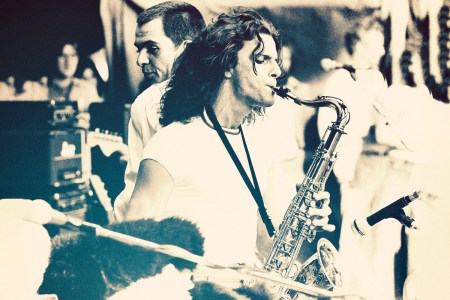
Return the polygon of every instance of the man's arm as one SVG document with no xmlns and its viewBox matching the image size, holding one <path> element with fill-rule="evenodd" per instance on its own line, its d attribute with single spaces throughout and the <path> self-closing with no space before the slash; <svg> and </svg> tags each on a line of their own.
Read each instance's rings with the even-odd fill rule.
<svg viewBox="0 0 450 300">
<path fill-rule="evenodd" d="M 150 159 L 146 159 L 141 162 L 135 187 L 130 200 L 125 210 L 125 219 L 156 218 L 161 217 L 173 189 L 174 183 L 172 176 L 169 173 L 159 162 Z"/>
<path fill-rule="evenodd" d="M 119 194 L 114 203 L 114 213 L 117 221 L 121 221 L 124 217 L 124 211 L 131 196 L 133 191 L 139 167 L 139 162 L 141 161 L 143 148 L 142 123 L 141 116 L 138 114 L 134 114 L 135 109 L 134 108 L 134 102 L 131 111 L 130 121 L 128 125 L 128 161 L 124 177 L 125 187 L 123 191 Z"/>
<path fill-rule="evenodd" d="M 125 188 L 117 198 L 114 204 L 114 208 L 116 219 L 120 222 L 123 218 L 123 212 L 130 198 L 133 191 L 140 163 L 142 159 L 143 150 L 147 144 L 159 128 L 157 108 L 153 104 L 158 103 L 162 94 L 159 88 L 155 86 L 152 86 L 139 95 L 133 103 L 130 112 L 130 120 L 128 126 L 128 161 L 124 176 Z"/>
</svg>

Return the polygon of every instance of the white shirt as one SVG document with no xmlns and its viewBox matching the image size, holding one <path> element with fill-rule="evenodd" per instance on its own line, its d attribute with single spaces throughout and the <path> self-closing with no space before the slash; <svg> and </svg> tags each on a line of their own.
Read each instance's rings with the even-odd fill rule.
<svg viewBox="0 0 450 300">
<path fill-rule="evenodd" d="M 201 233 L 205 237 L 204 256 L 212 261 L 224 264 L 242 262 L 255 264 L 257 213 L 257 205 L 216 131 L 209 127 L 199 117 L 187 124 L 173 123 L 159 130 L 146 147 L 143 154 L 143 159 L 152 159 L 160 163 L 167 170 L 174 180 L 174 187 L 169 200 L 163 208 L 159 209 L 161 218 L 172 216 L 180 216 L 190 220 L 197 224 Z M 261 140 L 258 135 L 252 133 L 243 125 L 247 144 L 261 191 L 264 195 L 273 172 L 270 147 L 266 146 L 267 141 Z M 248 163 L 242 141 L 241 135 L 226 134 L 228 139 L 247 173 L 251 179 Z M 271 199 L 263 198 L 271 215 Z M 284 193 L 293 191 L 279 187 Z M 289 202 L 290 198 L 286 195 L 285 199 Z"/>
<path fill-rule="evenodd" d="M 143 150 L 152 137 L 161 126 L 159 122 L 159 112 L 161 96 L 165 93 L 168 81 L 166 81 L 151 86 L 141 93 L 132 104 L 130 114 L 130 119 L 128 127 L 128 143 L 129 159 L 125 173 L 125 189 L 119 194 L 114 203 L 114 211 L 116 219 L 119 221 L 123 220 L 123 212 L 124 208 L 130 199 L 136 182 L 137 174 L 142 157 Z"/>
</svg>

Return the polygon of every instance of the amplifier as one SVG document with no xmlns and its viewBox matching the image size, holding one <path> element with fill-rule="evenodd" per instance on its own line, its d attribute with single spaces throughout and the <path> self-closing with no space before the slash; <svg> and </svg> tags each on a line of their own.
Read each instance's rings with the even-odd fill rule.
<svg viewBox="0 0 450 300">
<path fill-rule="evenodd" d="M 49 149 L 50 161 L 49 184 L 56 187 L 67 184 L 82 178 L 82 156 L 83 158 L 82 148 L 85 137 L 85 132 L 81 130 L 76 130 L 74 131 L 51 131 L 49 135 Z"/>
<path fill-rule="evenodd" d="M 35 130 L 40 129 L 61 128 L 74 127 L 78 116 L 78 110 L 77 103 L 72 101 L 59 101 L 51 100 L 49 101 L 0 101 L 0 128 L 5 129 L 12 129 L 16 130 L 25 129 L 30 129 Z"/>
<path fill-rule="evenodd" d="M 80 210 L 84 210 L 87 208 L 88 198 L 92 196 L 93 192 L 90 188 L 90 183 L 87 179 L 86 181 L 81 183 L 54 189 L 53 192 L 53 196 L 51 200 L 53 205 L 57 210 L 65 212 L 72 211 Z"/>
<path fill-rule="evenodd" d="M 83 158 L 82 147 L 85 137 L 85 132 L 81 130 L 61 130 L 17 129 L 15 130 L 0 128 L 0 140 L 2 144 L 2 148 L 0 158 L 0 198 L 9 197 L 40 198 L 46 199 L 52 196 L 49 188 L 71 185 L 75 183 L 83 182 L 82 161 Z"/>
</svg>

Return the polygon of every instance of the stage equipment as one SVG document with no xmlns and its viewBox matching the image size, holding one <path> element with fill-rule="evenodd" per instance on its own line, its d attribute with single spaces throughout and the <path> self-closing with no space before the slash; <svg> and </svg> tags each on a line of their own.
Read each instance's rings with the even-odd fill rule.
<svg viewBox="0 0 450 300">
<path fill-rule="evenodd" d="M 255 280 L 266 283 L 270 285 L 282 286 L 287 289 L 315 297 L 325 298 L 344 297 L 350 294 L 346 294 L 342 291 L 338 292 L 325 290 L 317 287 L 311 286 L 285 279 L 250 266 L 239 264 L 225 265 L 211 261 L 202 256 L 197 255 L 182 248 L 174 245 L 166 244 L 160 244 L 104 228 L 96 224 L 84 221 L 80 219 L 51 208 L 47 202 L 39 199 L 34 201 L 13 199 L 0 200 L 0 217 L 12 214 L 12 217 L 18 218 L 42 225 L 47 224 L 53 224 L 61 227 L 67 230 L 81 231 L 96 237 L 106 238 L 114 240 L 127 245 L 153 251 L 195 263 L 213 269 L 226 269 L 236 274 L 236 278 L 240 278 L 243 280 Z"/>
<path fill-rule="evenodd" d="M 270 253 L 264 265 L 265 270 L 276 273 L 282 277 L 306 284 L 313 284 L 325 289 L 330 289 L 342 286 L 341 273 L 334 264 L 337 251 L 331 243 L 325 239 L 319 240 L 317 253 L 315 258 L 310 258 L 300 271 L 293 267 L 296 261 L 304 240 L 312 241 L 315 237 L 316 231 L 308 214 L 309 207 L 322 208 L 322 201 L 314 201 L 313 194 L 324 190 L 325 183 L 333 168 L 337 155 L 337 145 L 350 119 L 350 115 L 343 101 L 337 98 L 328 96 L 321 96 L 315 100 L 306 100 L 300 99 L 293 95 L 287 87 L 272 88 L 280 97 L 292 100 L 297 104 L 315 107 L 329 107 L 335 110 L 338 118 L 327 129 L 318 147 L 315 152 L 313 161 L 303 181 L 301 186 L 288 208 L 281 224 L 275 235 Z M 297 299 L 298 292 L 281 287 L 282 299 Z"/>
<path fill-rule="evenodd" d="M 14 130 L 48 130 L 53 129 L 74 128 L 78 115 L 78 107 L 76 102 L 70 101 L 59 101 L 52 100 L 48 101 L 0 101 L 0 127 L 2 131 L 7 129 Z"/>
<path fill-rule="evenodd" d="M 56 101 L 0 101 L 0 139 L 2 143 L 2 150 L 0 158 L 0 198 L 26 198 L 31 199 L 40 198 L 48 200 L 54 207 L 63 211 L 74 211 L 86 208 L 86 200 L 90 191 L 88 179 L 83 177 L 83 161 L 86 136 L 85 131 L 76 127 L 78 111 L 76 102 Z"/>
<path fill-rule="evenodd" d="M 389 218 L 393 218 L 399 221 L 403 225 L 409 228 L 416 229 L 418 228 L 413 224 L 415 220 L 411 218 L 406 215 L 403 209 L 405 207 L 410 203 L 420 197 L 420 192 L 413 192 L 412 194 L 404 196 L 383 208 L 376 212 L 366 218 L 356 219 L 354 221 L 351 225 L 351 228 L 355 235 L 362 236 L 366 234 L 371 228 L 373 226 L 383 220 Z"/>
</svg>

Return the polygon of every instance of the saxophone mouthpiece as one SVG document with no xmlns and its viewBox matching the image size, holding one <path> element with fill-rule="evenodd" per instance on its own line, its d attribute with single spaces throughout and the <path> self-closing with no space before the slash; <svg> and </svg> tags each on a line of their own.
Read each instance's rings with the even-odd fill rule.
<svg viewBox="0 0 450 300">
<path fill-rule="evenodd" d="M 279 86 L 281 87 L 272 87 L 272 88 L 277 95 L 283 98 L 287 98 L 290 91 L 290 89 L 284 86 Z"/>
<path fill-rule="evenodd" d="M 302 100 L 298 98 L 294 95 L 292 94 L 290 89 L 284 86 L 279 86 L 281 87 L 272 87 L 273 91 L 279 96 L 282 98 L 286 99 L 290 99 L 294 101 L 296 104 L 301 105 L 302 105 Z"/>
</svg>

